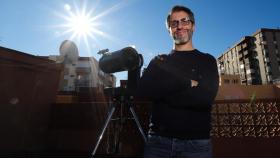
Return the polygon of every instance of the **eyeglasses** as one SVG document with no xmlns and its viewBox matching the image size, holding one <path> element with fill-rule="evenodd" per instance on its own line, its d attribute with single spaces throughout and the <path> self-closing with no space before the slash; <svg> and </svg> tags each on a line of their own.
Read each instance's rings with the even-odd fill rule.
<svg viewBox="0 0 280 158">
<path fill-rule="evenodd" d="M 188 17 L 184 17 L 186 18 L 183 18 L 179 20 L 174 20 L 170 22 L 170 27 L 173 28 L 177 28 L 179 25 L 180 22 L 182 26 L 187 26 L 191 24 L 192 23 L 192 19 L 191 21 Z"/>
</svg>

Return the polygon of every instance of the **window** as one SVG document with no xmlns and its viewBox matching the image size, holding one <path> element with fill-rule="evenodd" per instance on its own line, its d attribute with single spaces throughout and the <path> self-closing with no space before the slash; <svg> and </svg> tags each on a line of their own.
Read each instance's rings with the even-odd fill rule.
<svg viewBox="0 0 280 158">
<path fill-rule="evenodd" d="M 266 64 L 269 68 L 271 65 L 269 60 Z"/>
<path fill-rule="evenodd" d="M 269 56 L 268 51 L 269 50 L 265 49 L 263 51 L 263 56 L 267 57 L 268 59 Z"/>
<path fill-rule="evenodd" d="M 64 74 L 69 74 L 70 71 L 68 67 L 65 67 L 64 70 Z"/>
<path fill-rule="evenodd" d="M 251 69 L 247 69 L 249 70 L 246 70 L 246 74 L 250 74 L 251 73 Z"/>
<path fill-rule="evenodd" d="M 276 33 L 274 31 L 273 33 L 273 41 L 277 41 L 276 37 Z"/>
<path fill-rule="evenodd" d="M 224 79 L 224 83 L 227 84 L 231 83 L 230 82 L 230 80 L 228 79 Z"/>
<path fill-rule="evenodd" d="M 237 84 L 238 82 L 238 80 L 237 79 L 233 79 L 232 82 L 233 84 Z"/>
<path fill-rule="evenodd" d="M 266 41 L 266 36 L 263 35 L 261 38 L 261 41 Z"/>
</svg>

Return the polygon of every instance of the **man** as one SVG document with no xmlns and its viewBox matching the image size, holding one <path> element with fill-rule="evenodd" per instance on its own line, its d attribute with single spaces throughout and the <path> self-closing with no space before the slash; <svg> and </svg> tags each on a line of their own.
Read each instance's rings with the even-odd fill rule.
<svg viewBox="0 0 280 158">
<path fill-rule="evenodd" d="M 137 95 L 141 97 L 147 97 L 151 100 L 153 104 L 148 141 L 145 147 L 144 158 L 168 158 L 172 157 L 189 158 L 208 158 L 212 157 L 212 149 L 210 137 L 211 121 L 211 107 L 217 92 L 218 86 L 218 75 L 216 61 L 214 57 L 209 54 L 202 53 L 193 47 L 192 40 L 192 36 L 195 29 L 195 21 L 194 16 L 191 10 L 183 6 L 174 6 L 167 18 L 166 23 L 169 33 L 173 37 L 174 45 L 173 49 L 168 55 L 160 55 L 154 58 L 150 63 L 140 80 Z"/>
</svg>

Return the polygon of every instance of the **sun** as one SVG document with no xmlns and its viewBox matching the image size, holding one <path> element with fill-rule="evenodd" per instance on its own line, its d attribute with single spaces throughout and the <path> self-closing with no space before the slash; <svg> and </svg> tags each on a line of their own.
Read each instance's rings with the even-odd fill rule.
<svg viewBox="0 0 280 158">
<path fill-rule="evenodd" d="M 78 39 L 78 41 L 79 43 L 81 39 L 84 39 L 84 42 L 88 43 L 88 38 L 94 36 L 94 33 L 98 32 L 98 29 L 96 28 L 98 24 L 97 20 L 96 19 L 92 14 L 92 11 L 87 11 L 86 7 L 81 8 L 83 9 L 78 9 L 72 10 L 72 8 L 69 4 L 65 4 L 63 8 L 67 11 L 68 15 L 63 17 L 65 20 L 64 28 L 66 29 L 65 33 L 71 33 L 71 35 L 70 39 Z"/>
<path fill-rule="evenodd" d="M 75 15 L 72 15 L 74 16 L 70 17 L 68 22 L 69 30 L 71 30 L 75 36 L 87 36 L 93 33 L 94 26 L 94 22 L 90 17 L 89 15 L 79 14 Z"/>
<path fill-rule="evenodd" d="M 100 28 L 103 24 L 99 21 L 99 14 L 93 12 L 94 8 L 93 7 L 92 6 L 87 4 L 87 1 L 83 1 L 83 3 L 76 3 L 72 4 L 72 5 L 67 3 L 63 5 L 63 11 L 65 12 L 59 12 L 55 11 L 53 12 L 57 15 L 56 16 L 60 17 L 61 24 L 55 25 L 54 27 L 60 30 L 56 30 L 56 37 L 61 36 L 65 37 L 70 40 L 77 42 L 78 45 L 82 44 L 81 43 L 86 45 L 87 49 L 89 50 L 93 47 L 98 47 L 95 41 L 97 41 L 97 36 L 106 36 L 107 34 L 103 32 Z M 93 8 L 89 9 L 89 7 Z"/>
<path fill-rule="evenodd" d="M 106 33 L 104 25 L 106 25 L 103 19 L 101 23 L 100 20 L 105 18 L 109 14 L 118 10 L 127 4 L 123 2 L 116 4 L 109 8 L 107 8 L 102 12 L 96 12 L 96 7 L 98 6 L 93 5 L 89 5 L 86 0 L 79 3 L 75 3 L 72 5 L 67 3 L 63 5 L 64 12 L 60 12 L 54 11 L 55 14 L 62 19 L 61 21 L 62 23 L 54 26 L 55 28 L 59 28 L 61 29 L 56 31 L 56 36 L 65 36 L 69 39 L 77 42 L 78 46 L 82 41 L 86 46 L 90 53 L 90 49 L 95 47 L 101 50 L 100 45 L 98 38 L 104 38 L 114 42 L 118 42 L 119 40 L 118 38 L 114 37 L 110 34 Z"/>
</svg>

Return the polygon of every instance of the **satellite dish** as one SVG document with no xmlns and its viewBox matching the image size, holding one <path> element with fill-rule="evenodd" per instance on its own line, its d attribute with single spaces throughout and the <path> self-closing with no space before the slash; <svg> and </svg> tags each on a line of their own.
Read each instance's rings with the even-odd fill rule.
<svg viewBox="0 0 280 158">
<path fill-rule="evenodd" d="M 69 40 L 64 40 L 61 44 L 59 49 L 60 55 L 60 61 L 66 63 L 74 63 L 78 60 L 79 54 L 78 49 L 75 43 Z"/>
</svg>

